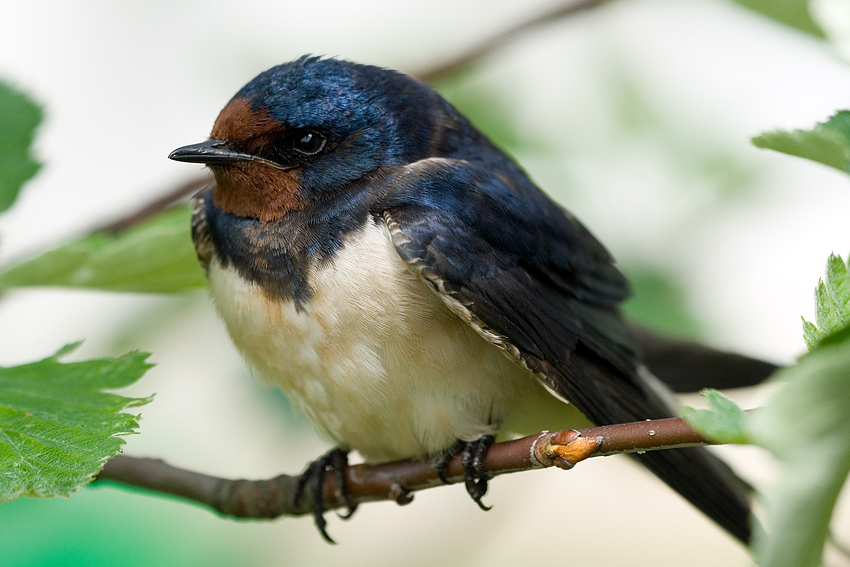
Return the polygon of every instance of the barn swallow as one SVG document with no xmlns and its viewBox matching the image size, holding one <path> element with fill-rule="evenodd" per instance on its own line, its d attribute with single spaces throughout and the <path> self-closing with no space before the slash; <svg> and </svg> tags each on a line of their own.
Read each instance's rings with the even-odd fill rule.
<svg viewBox="0 0 850 567">
<path fill-rule="evenodd" d="M 639 360 L 632 335 L 617 309 L 628 294 L 627 283 L 608 252 L 578 220 L 544 194 L 517 165 L 431 87 L 400 72 L 333 59 L 306 56 L 263 72 L 240 90 L 221 111 L 207 141 L 173 150 L 170 159 L 208 165 L 216 183 L 196 198 L 192 235 L 216 306 L 238 350 L 260 378 L 280 387 L 340 450 L 311 470 L 319 478 L 349 450 L 357 450 L 368 464 L 408 458 L 433 458 L 443 470 L 451 455 L 463 453 L 468 491 L 480 505 L 488 480 L 480 464 L 492 440 L 549 430 L 671 417 L 677 412 Z M 637 460 L 743 542 L 750 538 L 749 501 L 728 467 L 702 447 L 638 454 Z M 315 519 L 325 536 L 320 501 Z"/>
</svg>

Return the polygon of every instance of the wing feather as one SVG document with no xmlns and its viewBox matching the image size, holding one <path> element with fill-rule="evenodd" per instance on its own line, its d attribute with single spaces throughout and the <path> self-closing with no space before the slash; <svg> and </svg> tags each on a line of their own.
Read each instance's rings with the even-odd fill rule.
<svg viewBox="0 0 850 567">
<path fill-rule="evenodd" d="M 641 377 L 640 364 L 629 328 L 619 316 L 618 305 L 628 294 L 627 283 L 602 245 L 573 217 L 550 200 L 531 184 L 510 184 L 467 162 L 432 158 L 400 169 L 384 178 L 388 188 L 393 187 L 377 212 L 388 226 L 391 240 L 402 259 L 411 265 L 448 306 L 478 332 L 583 412 L 592 422 L 601 425 L 673 416 L 676 411 Z M 749 538 L 749 505 L 730 469 L 703 448 L 649 453 L 637 457 L 644 465 L 744 542 Z"/>
</svg>

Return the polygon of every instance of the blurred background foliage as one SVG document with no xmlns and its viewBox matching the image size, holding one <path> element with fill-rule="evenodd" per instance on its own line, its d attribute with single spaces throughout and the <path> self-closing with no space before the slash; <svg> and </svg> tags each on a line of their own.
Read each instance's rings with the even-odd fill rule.
<svg viewBox="0 0 850 567">
<path fill-rule="evenodd" d="M 492 35 L 560 4 L 554 1 L 403 4 L 389 1 L 305 3 L 250 1 L 235 12 L 232 3 L 186 0 L 132 6 L 89 0 L 74 4 L 45 0 L 10 7 L 0 27 L 0 77 L 33 94 L 48 115 L 36 143 L 44 169 L 0 223 L 0 266 L 36 259 L 0 277 L 4 293 L 0 308 L 0 365 L 10 365 L 45 356 L 71 340 L 87 338 L 77 358 L 145 349 L 158 365 L 129 395 L 158 395 L 143 411 L 142 434 L 129 440 L 128 454 L 163 456 L 176 464 L 220 475 L 259 477 L 296 472 L 325 448 L 278 392 L 253 382 L 230 346 L 202 290 L 176 296 L 17 288 L 33 281 L 139 292 L 168 292 L 201 284 L 188 242 L 185 209 L 133 230 L 150 232 L 148 255 L 129 258 L 123 239 L 90 230 L 117 220 L 197 174 L 164 159 L 170 149 L 204 139 L 218 111 L 239 87 L 261 70 L 306 52 L 325 53 L 423 74 Z M 611 248 L 635 289 L 626 313 L 656 328 L 787 363 L 803 350 L 798 315 L 811 313 L 811 289 L 830 250 L 848 245 L 846 180 L 789 158 L 759 154 L 746 140 L 764 130 L 808 126 L 847 104 L 850 82 L 835 23 L 811 16 L 835 13 L 837 0 L 762 2 L 619 0 L 526 31 L 473 63 L 433 80 L 435 86 Z M 605 459 L 564 473 L 548 471 L 501 479 L 491 487 L 492 513 L 481 514 L 453 487 L 422 495 L 407 509 L 385 504 L 365 506 L 349 523 L 331 522 L 339 547 L 324 546 L 307 519 L 235 523 L 182 503 L 104 486 L 88 487 L 66 501 L 19 500 L 0 506 L 1 565 L 306 565 L 330 562 L 431 565 L 451 554 L 452 562 L 468 565 L 504 565 L 528 562 L 527 543 L 545 533 L 566 544 L 582 526 L 605 525 L 622 543 L 616 550 L 570 544 L 571 564 L 690 565 L 748 565 L 746 552 L 650 478 L 621 461 Z M 147 288 L 132 275 L 148 257 L 161 257 L 163 278 Z M 80 263 L 69 266 L 38 254 L 57 246 L 69 247 Z M 748 475 L 769 475 L 758 456 L 737 452 Z M 175 257 L 186 270 L 183 278 L 173 279 Z M 820 197 L 840 204 L 818 211 Z M 743 406 L 759 401 L 742 393 Z"/>
</svg>

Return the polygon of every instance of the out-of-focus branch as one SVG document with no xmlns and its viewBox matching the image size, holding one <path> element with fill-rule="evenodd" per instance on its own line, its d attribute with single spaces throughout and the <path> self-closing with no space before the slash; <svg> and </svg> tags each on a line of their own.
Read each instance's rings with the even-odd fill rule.
<svg viewBox="0 0 850 567">
<path fill-rule="evenodd" d="M 426 82 L 433 81 L 443 76 L 450 74 L 500 48 L 532 29 L 595 7 L 610 0 L 575 0 L 555 7 L 550 10 L 495 34 L 453 58 L 436 64 L 429 68 L 413 74 Z M 106 226 L 100 229 L 106 232 L 115 234 L 146 220 L 168 207 L 184 200 L 202 188 L 210 180 L 206 177 L 193 179 L 169 190 L 162 196 Z"/>
<path fill-rule="evenodd" d="M 156 215 L 156 214 L 173 205 L 183 202 L 203 188 L 211 182 L 208 176 L 191 179 L 176 186 L 151 202 L 102 228 L 99 230 L 112 234 L 117 234 Z"/>
<path fill-rule="evenodd" d="M 556 6 L 548 11 L 526 20 L 483 40 L 459 55 L 413 74 L 424 81 L 431 82 L 444 76 L 451 74 L 513 41 L 529 30 L 587 10 L 600 5 L 610 0 L 578 0 Z"/>
<path fill-rule="evenodd" d="M 218 478 L 172 466 L 160 460 L 118 455 L 107 463 L 96 480 L 109 480 L 177 496 L 203 504 L 222 514 L 245 518 L 270 518 L 311 514 L 313 498 L 308 484 L 298 502 L 294 502 L 298 476 L 283 475 L 267 480 L 234 480 Z M 484 466 L 490 476 L 554 466 L 567 470 L 588 457 L 702 445 L 710 443 L 680 418 L 665 419 L 596 427 L 577 431 L 546 432 L 516 440 L 493 445 L 487 453 Z M 325 510 L 344 507 L 349 503 L 389 500 L 406 503 L 411 493 L 440 485 L 437 471 L 430 462 L 408 460 L 378 465 L 355 465 L 346 467 L 344 474 L 348 503 L 343 499 L 332 474 L 325 475 L 323 490 Z M 451 484 L 463 480 L 463 468 L 459 457 L 455 457 L 448 465 L 447 477 Z"/>
</svg>

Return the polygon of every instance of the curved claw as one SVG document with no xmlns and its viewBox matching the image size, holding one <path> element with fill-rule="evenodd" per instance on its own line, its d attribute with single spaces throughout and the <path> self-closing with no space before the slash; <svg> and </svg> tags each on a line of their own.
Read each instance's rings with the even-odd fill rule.
<svg viewBox="0 0 850 567">
<path fill-rule="evenodd" d="M 465 485 L 469 495 L 483 511 L 488 511 L 492 508 L 483 504 L 482 499 L 487 492 L 488 482 L 491 478 L 484 469 L 484 459 L 489 448 L 495 441 L 493 435 L 485 435 L 475 441 L 466 444 L 461 454 L 462 464 L 464 468 Z"/>
<path fill-rule="evenodd" d="M 483 504 L 482 499 L 488 488 L 488 482 L 491 478 L 484 469 L 484 462 L 488 449 L 496 441 L 492 435 L 486 435 L 474 441 L 466 441 L 458 440 L 448 449 L 436 457 L 434 464 L 440 479 L 444 484 L 448 484 L 447 473 L 449 463 L 455 455 L 460 454 L 464 473 L 464 480 L 467 492 L 470 496 L 482 510 L 487 511 L 492 508 Z"/>
<path fill-rule="evenodd" d="M 345 482 L 344 471 L 348 464 L 347 456 L 348 452 L 341 449 L 333 449 L 318 459 L 312 462 L 298 479 L 294 499 L 295 505 L 299 502 L 307 485 L 311 490 L 313 498 L 312 506 L 315 523 L 321 535 L 327 542 L 333 544 L 337 543 L 329 535 L 326 530 L 327 522 L 324 516 L 324 479 L 326 473 L 331 472 L 335 476 L 338 495 L 345 501 L 348 511 L 344 514 L 336 514 L 343 519 L 349 519 L 356 510 L 357 504 L 349 499 L 345 489 Z"/>
</svg>

